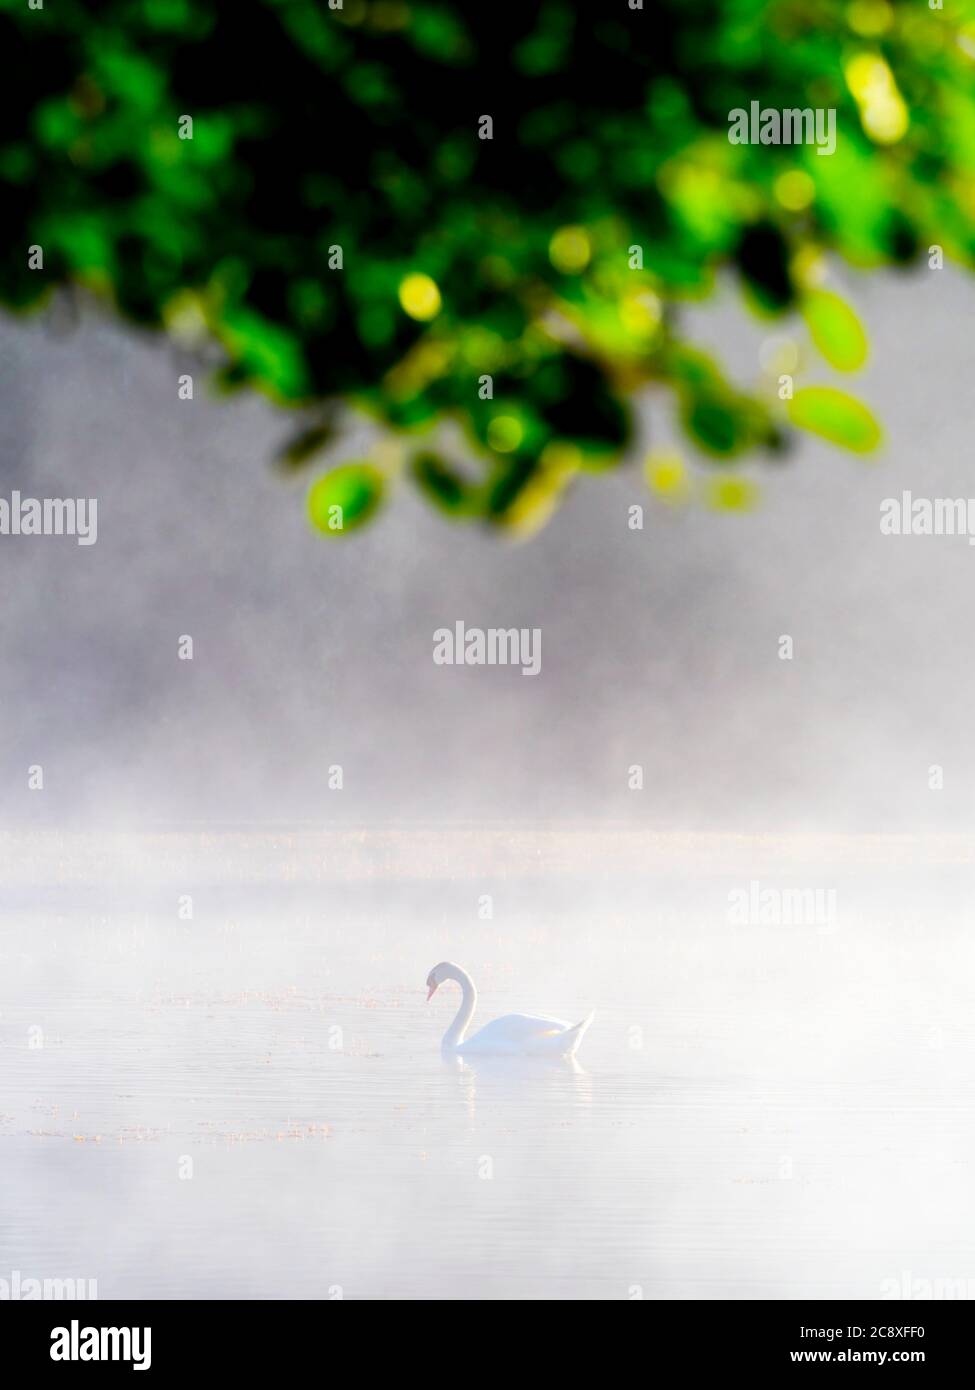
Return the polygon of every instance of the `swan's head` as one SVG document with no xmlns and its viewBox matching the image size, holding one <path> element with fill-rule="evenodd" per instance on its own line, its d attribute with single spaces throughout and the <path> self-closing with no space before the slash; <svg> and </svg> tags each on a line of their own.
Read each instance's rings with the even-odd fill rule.
<svg viewBox="0 0 975 1390">
<path fill-rule="evenodd" d="M 445 980 L 455 977 L 455 968 L 448 962 L 441 962 L 432 969 L 427 977 L 426 984 L 428 989 L 427 1002 L 432 998 L 437 989 Z"/>
</svg>

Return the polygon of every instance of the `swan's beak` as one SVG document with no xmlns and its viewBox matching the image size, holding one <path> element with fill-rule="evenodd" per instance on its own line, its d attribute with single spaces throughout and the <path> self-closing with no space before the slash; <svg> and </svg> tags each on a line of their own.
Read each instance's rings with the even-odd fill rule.
<svg viewBox="0 0 975 1390">
<path fill-rule="evenodd" d="M 437 983 L 429 984 L 427 998 L 427 1003 L 431 1000 L 438 987 Z"/>
</svg>

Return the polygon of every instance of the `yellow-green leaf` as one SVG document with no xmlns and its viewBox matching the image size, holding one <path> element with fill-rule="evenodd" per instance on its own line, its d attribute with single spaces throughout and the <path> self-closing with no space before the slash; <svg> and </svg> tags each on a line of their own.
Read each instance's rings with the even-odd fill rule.
<svg viewBox="0 0 975 1390">
<path fill-rule="evenodd" d="M 866 334 L 854 310 L 836 294 L 825 290 L 814 290 L 804 297 L 801 308 L 814 343 L 831 366 L 841 371 L 855 371 L 863 365 L 867 357 L 868 345 Z"/>
<path fill-rule="evenodd" d="M 341 535 L 360 526 L 369 519 L 381 503 L 385 489 L 385 477 L 375 466 L 367 462 L 354 462 L 339 467 L 319 477 L 309 490 L 307 504 L 309 517 L 315 528 L 329 536 Z"/>
<path fill-rule="evenodd" d="M 789 419 L 796 426 L 816 434 L 835 444 L 859 453 L 871 452 L 879 443 L 882 436 L 879 424 L 866 406 L 854 397 L 835 388 L 823 386 L 812 386 L 798 390 L 788 406 Z"/>
</svg>

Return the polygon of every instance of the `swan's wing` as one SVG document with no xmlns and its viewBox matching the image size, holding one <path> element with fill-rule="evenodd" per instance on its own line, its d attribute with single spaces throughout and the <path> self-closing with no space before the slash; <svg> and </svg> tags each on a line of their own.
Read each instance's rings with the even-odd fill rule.
<svg viewBox="0 0 975 1390">
<path fill-rule="evenodd" d="M 563 1020 L 542 1016 L 530 1016 L 518 1014 L 511 1014 L 493 1020 L 465 1041 L 462 1045 L 503 1042 L 521 1044 L 563 1032 L 571 1026 Z"/>
</svg>

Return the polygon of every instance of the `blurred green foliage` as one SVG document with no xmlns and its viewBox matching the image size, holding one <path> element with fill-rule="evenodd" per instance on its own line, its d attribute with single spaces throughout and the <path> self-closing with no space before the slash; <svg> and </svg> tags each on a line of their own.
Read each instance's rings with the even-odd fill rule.
<svg viewBox="0 0 975 1390">
<path fill-rule="evenodd" d="M 633 396 L 652 383 L 670 390 L 693 450 L 719 464 L 784 447 L 794 426 L 858 452 L 876 447 L 880 430 L 866 406 L 836 387 L 798 382 L 793 400 L 781 399 L 780 376 L 794 369 L 788 352 L 734 378 L 682 336 L 680 304 L 707 296 L 728 267 L 756 313 L 802 327 L 830 369 L 853 372 L 866 360 L 867 341 L 854 310 L 822 282 L 832 254 L 861 269 L 926 262 L 930 245 L 969 267 L 975 255 L 975 25 L 969 0 L 944 0 L 944 8 L 882 0 L 647 0 L 646 7 L 553 0 L 508 6 L 448 4 L 422 0 L 264 0 L 50 0 L 38 11 L 22 0 L 0 0 L 7 79 L 1 92 L 0 177 L 5 191 L 3 301 L 18 309 L 40 304 L 58 284 L 77 282 L 108 298 L 122 315 L 193 345 L 222 344 L 221 386 L 258 388 L 306 413 L 282 461 L 293 468 L 315 462 L 333 439 L 336 401 L 367 411 L 401 440 L 398 469 L 449 517 L 486 519 L 527 535 L 545 521 L 576 474 L 618 465 L 633 440 Z M 308 514 L 328 534 L 343 534 L 376 512 L 397 466 L 384 458 L 345 466 L 313 484 Z M 755 101 L 764 109 L 835 108 L 837 148 L 729 143 L 729 112 Z M 679 464 L 667 458 L 646 468 L 649 486 L 672 502 L 685 494 Z M 753 486 L 731 474 L 710 492 L 716 506 L 749 506 Z M 29 269 L 30 246 L 43 247 L 44 270 Z M 447 420 L 460 428 L 430 437 Z"/>
</svg>

